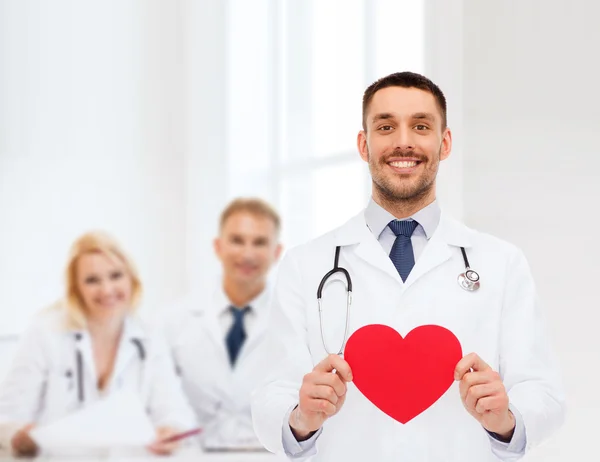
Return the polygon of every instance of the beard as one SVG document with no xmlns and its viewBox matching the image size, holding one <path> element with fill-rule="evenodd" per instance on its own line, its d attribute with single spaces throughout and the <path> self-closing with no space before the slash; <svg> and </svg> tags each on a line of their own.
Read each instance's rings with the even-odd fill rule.
<svg viewBox="0 0 600 462">
<path fill-rule="evenodd" d="M 374 159 L 369 152 L 369 167 L 374 187 L 382 199 L 390 203 L 405 202 L 419 202 L 428 196 L 435 186 L 435 181 L 440 161 L 441 146 L 439 152 L 430 159 L 423 155 L 412 151 L 404 151 L 396 150 L 387 156 L 383 156 L 378 159 Z M 413 175 L 407 175 L 395 174 L 390 171 L 385 172 L 390 168 L 387 165 L 389 159 L 394 158 L 398 159 L 403 157 L 417 159 L 422 163 L 418 164 L 424 168 L 418 178 L 412 178 Z"/>
</svg>

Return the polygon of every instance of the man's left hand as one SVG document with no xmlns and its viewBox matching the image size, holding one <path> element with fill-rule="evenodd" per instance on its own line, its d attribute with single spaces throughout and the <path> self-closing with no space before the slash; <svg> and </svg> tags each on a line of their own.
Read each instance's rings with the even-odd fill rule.
<svg viewBox="0 0 600 462">
<path fill-rule="evenodd" d="M 515 429 L 515 417 L 509 409 L 509 399 L 499 374 L 495 371 L 475 353 L 471 353 L 459 361 L 455 369 L 454 379 L 460 381 L 459 388 L 460 394 L 463 404 L 469 413 L 488 431 L 497 434 L 505 441 L 510 441 Z"/>
</svg>

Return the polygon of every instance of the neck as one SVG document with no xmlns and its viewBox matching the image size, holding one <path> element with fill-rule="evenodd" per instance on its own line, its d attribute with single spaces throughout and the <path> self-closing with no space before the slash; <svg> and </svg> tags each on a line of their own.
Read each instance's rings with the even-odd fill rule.
<svg viewBox="0 0 600 462">
<path fill-rule="evenodd" d="M 225 277 L 224 276 L 223 283 L 224 291 L 228 298 L 234 306 L 242 308 L 248 305 L 248 303 L 254 299 L 265 289 L 266 281 L 262 279 L 258 281 L 246 284 L 241 284 Z"/>
<path fill-rule="evenodd" d="M 424 194 L 407 199 L 400 199 L 388 197 L 380 192 L 375 185 L 373 185 L 372 196 L 374 201 L 383 208 L 399 219 L 407 218 L 431 204 L 435 199 L 435 189 L 433 186 L 430 191 L 425 191 Z"/>
<path fill-rule="evenodd" d="M 93 339 L 100 339 L 103 341 L 114 341 L 119 339 L 123 329 L 124 321 L 124 317 L 120 315 L 116 315 L 103 318 L 91 317 L 87 318 L 87 328 L 90 335 Z"/>
</svg>

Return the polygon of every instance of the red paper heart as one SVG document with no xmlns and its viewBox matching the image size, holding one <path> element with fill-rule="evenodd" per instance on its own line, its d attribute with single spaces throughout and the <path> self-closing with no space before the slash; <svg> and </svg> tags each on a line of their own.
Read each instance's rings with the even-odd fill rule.
<svg viewBox="0 0 600 462">
<path fill-rule="evenodd" d="M 366 398 L 387 415 L 404 424 L 420 414 L 431 406 L 446 392 L 453 382 L 455 366 L 462 357 L 462 351 L 460 343 L 454 334 L 447 329 L 436 325 L 426 325 L 418 327 L 409 332 L 405 338 L 389 326 L 381 325 L 367 325 L 357 330 L 348 340 L 345 348 L 344 357 L 351 367 L 353 375 L 353 382 Z"/>
</svg>

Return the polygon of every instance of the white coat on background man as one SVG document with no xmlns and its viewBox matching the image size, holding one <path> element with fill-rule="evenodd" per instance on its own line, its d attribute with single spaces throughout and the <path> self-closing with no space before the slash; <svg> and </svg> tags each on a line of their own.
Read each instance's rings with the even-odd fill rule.
<svg viewBox="0 0 600 462">
<path fill-rule="evenodd" d="M 267 277 L 281 250 L 278 240 L 280 222 L 277 214 L 269 205 L 257 199 L 236 199 L 224 211 L 221 218 L 219 237 L 215 240 L 215 251 L 221 262 L 223 270 L 222 278 L 214 283 L 215 289 L 210 297 L 192 294 L 167 314 L 166 333 L 178 372 L 181 377 L 184 389 L 203 429 L 203 445 L 208 448 L 262 448 L 253 429 L 250 406 L 251 393 L 268 371 L 265 361 L 265 336 L 270 298 Z M 238 311 L 246 309 L 243 319 L 245 338 L 233 362 L 226 340 L 234 322 L 232 310 Z"/>
<path fill-rule="evenodd" d="M 196 413 L 198 421 L 203 429 L 204 445 L 213 448 L 261 447 L 254 433 L 250 409 L 250 397 L 253 390 L 268 372 L 264 359 L 266 355 L 264 338 L 268 318 L 267 314 L 269 299 L 268 289 L 249 303 L 255 319 L 248 330 L 248 336 L 237 358 L 235 367 L 231 367 L 225 342 L 224 319 L 227 315 L 227 307 L 231 304 L 220 286 L 211 297 L 203 303 L 200 298 L 192 296 L 178 307 L 179 312 L 168 325 L 167 335 L 178 372 L 182 380 L 183 388 Z"/>
<path fill-rule="evenodd" d="M 366 90 L 363 128 L 357 140 L 362 159 L 368 161 L 373 181 L 373 198 L 366 209 L 339 228 L 289 252 L 280 265 L 271 313 L 269 359 L 272 372 L 253 397 L 252 409 L 256 432 L 267 449 L 299 459 L 314 455 L 312 460 L 489 462 L 496 460 L 515 460 L 550 436 L 563 422 L 564 402 L 559 375 L 548 344 L 532 276 L 523 254 L 512 245 L 461 224 L 439 211 L 435 197 L 435 180 L 438 164 L 450 154 L 451 136 L 445 125 L 445 100 L 438 87 L 423 77 L 409 72 L 388 76 Z M 334 267 L 335 246 L 341 246 L 339 265 L 349 271 L 353 285 L 349 335 L 366 324 L 389 325 L 403 336 L 420 325 L 435 324 L 447 328 L 459 338 L 464 356 L 457 365 L 453 384 L 436 403 L 406 424 L 399 423 L 375 407 L 352 383 L 352 369 L 342 357 L 328 354 L 323 345 L 316 294 L 321 278 Z M 323 330 L 329 350 L 337 349 L 343 340 L 347 299 L 341 283 L 328 283 L 323 293 Z M 416 263 L 404 282 L 389 255 L 395 238 L 387 224 L 394 219 L 416 220 L 418 227 L 410 238 Z M 465 247 L 471 267 L 481 274 L 481 289 L 470 292 L 458 286 L 457 276 L 466 270 L 460 247 Z M 392 357 L 387 367 L 395 368 Z"/>
</svg>

